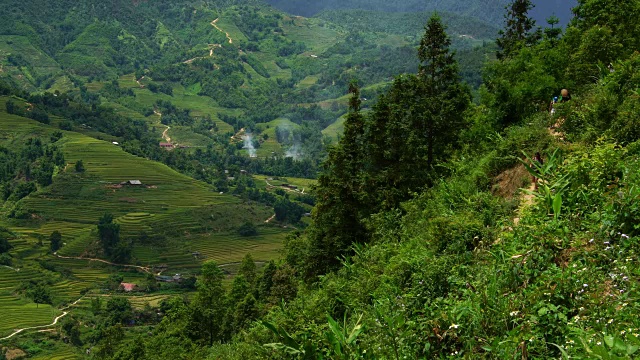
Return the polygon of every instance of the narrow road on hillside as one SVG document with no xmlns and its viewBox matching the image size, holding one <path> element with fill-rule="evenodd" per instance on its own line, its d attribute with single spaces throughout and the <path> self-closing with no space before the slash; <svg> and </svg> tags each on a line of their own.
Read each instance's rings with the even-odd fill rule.
<svg viewBox="0 0 640 360">
<path fill-rule="evenodd" d="M 166 126 L 165 124 L 166 128 L 163 133 L 162 136 L 163 139 L 166 140 L 167 143 L 169 143 L 171 142 L 171 138 L 169 137 L 167 133 L 170 129 L 170 128 L 167 124 Z"/>
<path fill-rule="evenodd" d="M 219 18 L 216 18 L 216 19 L 212 21 L 211 25 L 217 29 L 219 31 L 225 33 L 226 37 L 228 40 L 229 44 L 231 44 L 233 43 L 233 39 L 231 38 L 229 33 L 222 30 L 217 24 Z"/>
<path fill-rule="evenodd" d="M 521 196 L 520 201 L 520 206 L 515 217 L 513 218 L 513 222 L 516 227 L 519 223 L 522 209 L 530 206 L 534 203 L 535 196 L 534 192 L 536 191 L 535 187 L 535 183 L 531 183 L 531 184 L 525 191 Z M 554 137 L 561 141 L 565 140 L 564 139 L 564 133 L 557 131 L 563 123 L 564 119 L 559 118 L 553 126 L 547 129 L 549 134 Z"/>
<path fill-rule="evenodd" d="M 268 182 L 269 181 L 265 179 L 265 183 L 266 183 L 268 187 L 277 188 L 284 190 L 288 192 L 295 193 L 299 193 L 299 192 L 285 187 L 279 186 L 275 186 Z"/>
<path fill-rule="evenodd" d="M 101 259 L 94 258 L 78 257 L 70 257 L 58 255 L 56 251 L 53 255 L 59 258 L 64 259 L 84 260 L 93 261 L 99 262 L 114 266 L 125 267 L 134 268 L 139 269 L 145 272 L 153 274 L 152 273 L 148 267 L 138 266 L 139 265 L 123 264 L 119 264 L 111 262 Z"/>
<path fill-rule="evenodd" d="M 273 215 L 269 218 L 266 220 L 265 219 L 265 223 L 268 223 L 272 221 L 276 216 L 275 214 Z"/>
</svg>

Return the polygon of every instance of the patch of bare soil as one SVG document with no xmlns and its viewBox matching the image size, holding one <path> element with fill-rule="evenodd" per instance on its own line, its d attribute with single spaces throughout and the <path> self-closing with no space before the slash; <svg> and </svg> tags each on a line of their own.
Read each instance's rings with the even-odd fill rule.
<svg viewBox="0 0 640 360">
<path fill-rule="evenodd" d="M 6 359 L 9 360 L 21 359 L 27 356 L 27 353 L 20 349 L 15 348 L 17 349 L 9 349 L 5 354 Z"/>
<path fill-rule="evenodd" d="M 503 172 L 494 179 L 494 184 L 492 190 L 493 194 L 508 199 L 512 199 L 518 192 L 524 183 L 526 178 L 530 176 L 530 175 L 522 164 L 519 165 Z"/>
</svg>

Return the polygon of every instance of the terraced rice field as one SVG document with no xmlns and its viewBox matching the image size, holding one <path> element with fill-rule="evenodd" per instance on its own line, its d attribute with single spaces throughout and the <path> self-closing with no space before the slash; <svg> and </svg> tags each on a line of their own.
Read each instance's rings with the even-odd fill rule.
<svg viewBox="0 0 640 360">
<path fill-rule="evenodd" d="M 14 294 L 16 289 L 21 282 L 38 277 L 38 273 L 24 269 L 17 271 L 4 267 L 0 267 L 0 309 L 1 313 L 0 330 L 0 338 L 8 335 L 18 328 L 43 325 L 47 324 L 52 322 L 54 317 L 61 313 L 49 305 L 37 305 Z"/>
<path fill-rule="evenodd" d="M 62 233 L 64 246 L 56 254 L 69 257 L 91 257 L 98 251 L 96 225 L 103 213 L 112 213 L 116 223 L 121 224 L 121 238 L 133 239 L 132 263 L 144 266 L 166 264 L 169 272 L 196 273 L 204 260 L 214 259 L 221 264 L 241 261 L 248 252 L 258 261 L 267 261 L 278 257 L 284 239 L 289 230 L 263 224 L 273 213 L 272 209 L 262 205 L 242 202 L 239 198 L 217 192 L 210 186 L 179 173 L 164 165 L 126 153 L 118 146 L 75 132 L 65 132 L 58 144 L 63 151 L 68 165 L 57 174 L 52 185 L 20 201 L 17 205 L 35 214 L 33 219 L 26 221 L 1 218 L 0 222 L 18 236 L 10 242 L 14 247 L 11 251 L 17 271 L 0 266 L 0 309 L 4 313 L 0 322 L 0 337 L 6 336 L 16 328 L 47 325 L 61 312 L 48 305 L 37 305 L 16 295 L 15 290 L 23 280 L 43 278 L 51 280 L 50 291 L 55 304 L 64 304 L 77 300 L 87 289 L 100 289 L 111 274 L 120 272 L 128 282 L 142 282 L 146 274 L 138 270 L 82 259 L 62 259 L 48 253 L 49 245 L 48 239 L 53 230 Z M 59 129 L 2 112 L 7 98 L 0 97 L 0 144 L 10 146 L 35 135 L 45 137 Z M 258 225 L 259 236 L 243 238 L 237 234 L 237 228 L 247 221 Z M 82 159 L 86 169 L 85 173 L 75 173 L 73 164 Z M 137 186 L 120 185 L 127 180 L 140 180 L 143 185 Z M 138 240 L 143 233 L 149 235 L 149 241 Z M 146 298 L 138 301 L 142 307 L 145 301 L 161 301 Z M 70 358 L 75 358 L 75 353 L 64 354 Z"/>
</svg>

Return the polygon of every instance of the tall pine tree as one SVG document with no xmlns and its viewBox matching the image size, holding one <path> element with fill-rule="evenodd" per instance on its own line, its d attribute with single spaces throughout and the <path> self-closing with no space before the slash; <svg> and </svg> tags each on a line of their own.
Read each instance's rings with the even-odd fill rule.
<svg viewBox="0 0 640 360">
<path fill-rule="evenodd" d="M 529 17 L 528 13 L 534 6 L 530 0 L 513 0 L 510 4 L 506 6 L 505 23 L 505 29 L 499 31 L 499 37 L 496 42 L 500 49 L 497 53 L 499 59 L 509 58 L 514 52 L 526 45 L 536 43 L 541 37 L 541 33 L 540 29 L 534 30 L 535 26 L 535 20 Z"/>
<path fill-rule="evenodd" d="M 418 52 L 420 63 L 418 75 L 404 75 L 397 77 L 388 93 L 381 97 L 372 114 L 366 142 L 368 149 L 369 160 L 367 164 L 368 194 L 376 194 L 371 203 L 382 209 L 394 208 L 410 197 L 412 193 L 430 184 L 435 174 L 434 165 L 445 160 L 456 146 L 460 131 L 465 125 L 463 115 L 469 105 L 470 97 L 468 89 L 460 83 L 457 62 L 449 48 L 451 43 L 439 16 L 433 15 L 427 24 Z"/>
<path fill-rule="evenodd" d="M 360 91 L 356 84 L 352 83 L 349 90 L 352 95 L 349 102 L 350 108 L 345 122 L 344 133 L 338 145 L 329 151 L 328 158 L 323 165 L 324 169 L 318 180 L 317 202 L 312 214 L 314 222 L 309 231 L 309 247 L 304 271 L 307 278 L 335 269 L 340 263 L 339 257 L 349 252 L 351 245 L 357 242 L 366 242 L 367 237 L 365 228 L 361 221 L 367 210 L 363 204 L 362 173 L 364 157 L 363 148 L 363 137 L 365 129 L 365 123 L 364 118 L 360 111 L 361 106 Z"/>
</svg>

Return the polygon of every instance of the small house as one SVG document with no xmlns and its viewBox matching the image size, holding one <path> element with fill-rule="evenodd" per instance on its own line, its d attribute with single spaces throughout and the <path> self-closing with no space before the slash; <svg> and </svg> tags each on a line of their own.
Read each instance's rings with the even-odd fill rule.
<svg viewBox="0 0 640 360">
<path fill-rule="evenodd" d="M 120 285 L 120 289 L 126 292 L 131 292 L 135 290 L 137 290 L 137 285 L 132 283 L 128 283 L 122 282 Z"/>
<path fill-rule="evenodd" d="M 122 182 L 121 185 L 137 186 L 141 186 L 142 184 L 143 183 L 139 180 L 127 180 L 129 181 Z"/>
<path fill-rule="evenodd" d="M 168 276 L 160 275 L 155 277 L 157 281 L 162 282 L 173 282 L 173 278 L 172 276 Z"/>
</svg>

